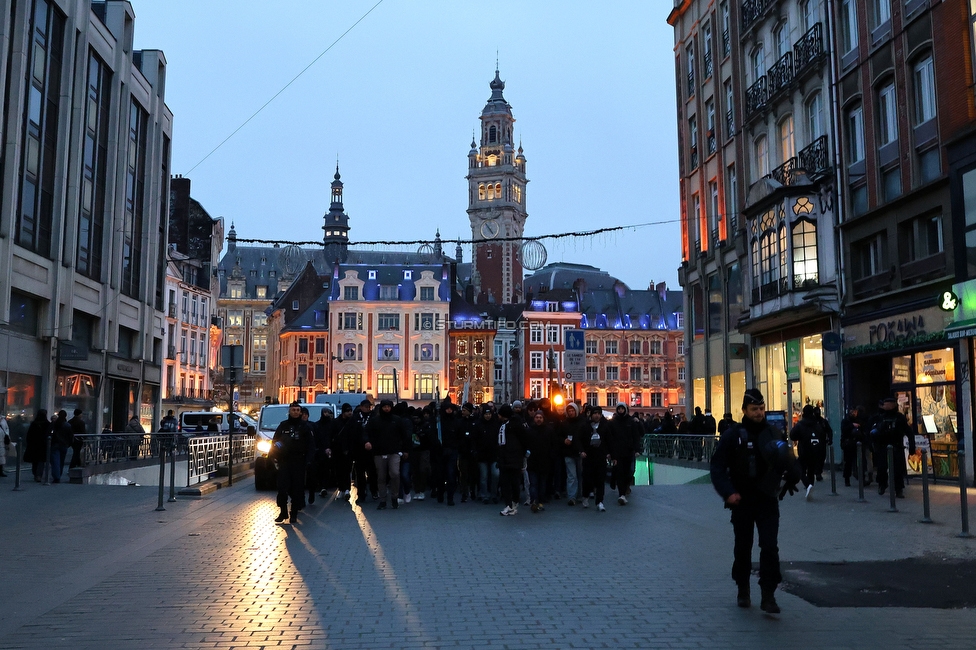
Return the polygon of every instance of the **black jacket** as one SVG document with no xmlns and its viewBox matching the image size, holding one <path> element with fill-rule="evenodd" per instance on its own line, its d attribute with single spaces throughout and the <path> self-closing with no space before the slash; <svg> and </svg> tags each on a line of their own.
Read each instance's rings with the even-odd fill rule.
<svg viewBox="0 0 976 650">
<path fill-rule="evenodd" d="M 512 470 L 521 470 L 525 458 L 526 442 L 526 430 L 519 417 L 514 417 L 508 421 L 500 425 L 497 437 L 497 461 L 499 469 Z"/>
<path fill-rule="evenodd" d="M 557 447 L 562 456 L 567 457 L 578 457 L 581 450 L 581 438 L 585 421 L 581 415 L 573 418 L 568 417 L 558 424 Z"/>
<path fill-rule="evenodd" d="M 545 421 L 540 425 L 536 425 L 534 422 L 528 425 L 526 439 L 527 447 L 530 452 L 527 462 L 527 470 L 534 472 L 547 475 L 551 472 L 553 443 L 555 436 L 553 427 L 550 423 Z"/>
<path fill-rule="evenodd" d="M 859 418 L 848 416 L 841 421 L 841 432 L 840 445 L 842 450 L 851 452 L 856 451 L 856 446 L 859 441 L 862 445 L 866 442 L 864 425 Z"/>
<path fill-rule="evenodd" d="M 605 459 L 611 454 L 612 432 L 609 421 L 602 417 L 594 429 L 592 421 L 584 422 L 580 436 L 580 444 L 581 452 L 586 453 L 587 457 L 586 460 Z"/>
<path fill-rule="evenodd" d="M 347 455 L 361 449 L 363 442 L 363 432 L 362 427 L 354 415 L 347 418 L 340 416 L 332 420 L 329 437 L 333 455 L 341 454 Z"/>
<path fill-rule="evenodd" d="M 876 452 L 885 453 L 888 445 L 892 445 L 897 454 L 905 447 L 905 440 L 907 436 L 909 453 L 913 454 L 915 450 L 914 434 L 904 415 L 896 410 L 887 411 L 881 410 L 878 415 L 871 430 L 872 439 Z"/>
<path fill-rule="evenodd" d="M 796 442 L 798 446 L 797 450 L 801 461 L 805 462 L 809 459 L 814 459 L 827 456 L 827 437 L 822 425 L 816 417 L 811 416 L 802 418 L 790 431 L 790 439 Z"/>
<path fill-rule="evenodd" d="M 639 448 L 640 430 L 633 418 L 628 414 L 615 413 L 609 422 L 610 424 L 611 436 L 609 453 L 614 460 L 621 461 L 630 461 Z"/>
<path fill-rule="evenodd" d="M 491 463 L 497 461 L 498 451 L 498 433 L 501 423 L 497 416 L 493 416 L 486 421 L 483 417 L 479 419 L 474 428 L 474 449 L 475 457 L 478 462 L 487 463 Z"/>
<path fill-rule="evenodd" d="M 370 417 L 365 429 L 366 439 L 371 445 L 371 453 L 375 456 L 395 454 L 409 450 L 411 445 L 406 428 L 401 418 L 392 413 L 385 413 L 380 409 Z"/>
<path fill-rule="evenodd" d="M 278 462 L 279 468 L 304 467 L 312 461 L 314 452 L 314 446 L 313 435 L 308 423 L 299 418 L 293 419 L 289 417 L 282 421 L 278 426 L 272 439 L 272 449 L 269 455 Z"/>
<path fill-rule="evenodd" d="M 766 421 L 757 424 L 744 419 L 742 423 L 727 429 L 721 436 L 712 457 L 710 467 L 711 481 L 717 493 L 725 500 L 734 493 L 739 493 L 743 499 L 776 499 L 782 479 L 793 485 L 799 482 L 801 473 L 792 452 L 792 447 L 784 441 L 781 433 Z"/>
</svg>

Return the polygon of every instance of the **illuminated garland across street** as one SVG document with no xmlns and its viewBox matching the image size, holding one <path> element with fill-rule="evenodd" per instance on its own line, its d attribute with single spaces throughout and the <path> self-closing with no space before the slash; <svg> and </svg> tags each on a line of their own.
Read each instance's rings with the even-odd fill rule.
<svg viewBox="0 0 976 650">
<path fill-rule="evenodd" d="M 448 239 L 436 240 L 432 239 L 391 241 L 381 240 L 354 242 L 348 242 L 347 246 L 408 246 L 441 243 L 470 244 L 502 242 L 519 242 L 573 238 L 584 238 L 606 233 L 678 222 L 681 219 L 642 223 L 630 225 L 606 227 L 594 230 L 551 234 L 535 236 L 507 237 L 497 237 L 490 240 L 478 239 Z M 308 246 L 323 246 L 323 241 L 295 241 L 249 238 L 239 238 L 235 242 L 240 243 L 268 244 Z"/>
</svg>

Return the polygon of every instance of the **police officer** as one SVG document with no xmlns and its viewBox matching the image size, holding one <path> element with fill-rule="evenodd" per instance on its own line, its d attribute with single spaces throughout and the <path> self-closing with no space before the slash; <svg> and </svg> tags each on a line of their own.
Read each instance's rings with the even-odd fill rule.
<svg viewBox="0 0 976 650">
<path fill-rule="evenodd" d="M 889 486 L 889 475 L 893 481 L 897 498 L 904 498 L 904 487 L 907 470 L 904 451 L 907 437 L 910 455 L 915 453 L 914 434 L 905 416 L 898 409 L 897 398 L 888 397 L 883 400 L 881 410 L 871 431 L 874 442 L 874 456 L 877 469 L 878 492 L 881 496 Z M 887 445 L 893 446 L 893 468 L 888 468 Z"/>
<path fill-rule="evenodd" d="M 277 503 L 280 508 L 280 513 L 275 521 L 280 523 L 289 518 L 288 507 L 289 496 L 291 501 L 290 524 L 298 523 L 298 512 L 305 506 L 304 489 L 306 469 L 313 459 L 314 450 L 313 435 L 307 422 L 302 419 L 302 406 L 297 401 L 290 404 L 288 418 L 279 424 L 272 439 L 272 449 L 270 455 L 278 467 L 277 480 L 278 491 Z"/>
<path fill-rule="evenodd" d="M 774 597 L 775 588 L 781 581 L 778 548 L 779 509 L 777 495 L 782 499 L 786 492 L 793 494 L 800 479 L 800 472 L 790 446 L 779 431 L 766 421 L 764 399 L 759 389 L 751 388 L 745 392 L 742 406 L 743 418 L 740 424 L 727 428 L 721 436 L 711 461 L 710 471 L 713 485 L 730 510 L 735 540 L 732 576 L 738 587 L 737 605 L 744 608 L 751 606 L 749 581 L 751 568 L 754 527 L 757 531 L 760 550 L 759 583 L 762 593 L 761 610 L 773 614 L 781 611 Z M 785 479 L 785 485 L 780 492 L 780 482 Z"/>
</svg>

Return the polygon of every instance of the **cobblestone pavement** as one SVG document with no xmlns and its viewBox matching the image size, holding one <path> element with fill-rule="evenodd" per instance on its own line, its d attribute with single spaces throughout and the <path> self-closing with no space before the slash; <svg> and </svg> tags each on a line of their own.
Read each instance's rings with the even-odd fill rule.
<svg viewBox="0 0 976 650">
<path fill-rule="evenodd" d="M 553 502 L 544 513 L 499 517 L 498 506 L 467 503 L 452 508 L 428 499 L 383 511 L 322 499 L 307 507 L 298 525 L 275 525 L 273 495 L 254 491 L 250 481 L 199 500 L 182 499 L 157 513 L 155 488 L 27 484 L 23 492 L 11 492 L 12 479 L 0 479 L 0 585 L 0 648 L 554 648 L 976 648 L 976 612 L 970 609 L 818 608 L 786 592 L 777 592 L 784 613 L 777 617 L 735 607 L 730 571 L 732 536 L 727 513 L 709 485 L 636 487 L 630 504 L 620 508 L 608 493 L 606 514 Z M 842 488 L 841 496 L 829 497 L 823 483 L 808 502 L 796 496 L 784 501 L 780 542 L 782 561 L 834 562 L 929 556 L 976 559 L 976 539 L 960 539 L 958 492 L 940 485 L 933 492 L 933 525 L 919 524 L 918 486 L 912 486 L 898 513 L 887 513 L 887 501 L 870 492 L 867 504 L 856 503 L 856 488 Z"/>
</svg>

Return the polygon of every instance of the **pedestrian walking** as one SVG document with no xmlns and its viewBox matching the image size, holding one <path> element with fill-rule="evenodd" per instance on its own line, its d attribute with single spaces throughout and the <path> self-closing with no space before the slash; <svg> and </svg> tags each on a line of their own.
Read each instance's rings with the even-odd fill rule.
<svg viewBox="0 0 976 650">
<path fill-rule="evenodd" d="M 827 452 L 826 435 L 822 425 L 815 415 L 815 411 L 813 405 L 805 405 L 802 410 L 802 415 L 800 419 L 790 432 L 790 439 L 797 443 L 798 461 L 801 468 L 803 483 L 806 487 L 805 498 L 810 498 L 818 473 L 822 473 Z"/>
<path fill-rule="evenodd" d="M 604 501 L 607 465 L 610 460 L 611 432 L 610 424 L 603 416 L 602 412 L 598 407 L 591 411 L 588 427 L 584 428 L 581 437 L 581 456 L 583 470 L 582 491 L 583 497 L 582 502 L 583 508 L 589 508 L 589 494 L 593 496 L 598 512 L 605 512 Z"/>
<path fill-rule="evenodd" d="M 898 409 L 897 398 L 889 397 L 883 400 L 881 410 L 871 431 L 873 442 L 875 463 L 877 471 L 878 494 L 883 495 L 893 482 L 897 498 L 904 498 L 904 489 L 907 472 L 905 456 L 906 444 L 910 455 L 915 453 L 914 436 L 906 417 Z M 893 467 L 888 468 L 887 448 L 890 444 L 893 448 Z"/>
<path fill-rule="evenodd" d="M 843 475 L 845 486 L 851 487 L 851 477 L 857 464 L 857 443 L 862 443 L 862 451 L 866 444 L 865 433 L 863 429 L 862 415 L 864 411 L 863 407 L 855 406 L 841 422 L 841 433 L 840 444 L 843 455 Z M 862 475 L 856 479 L 863 484 L 866 473 L 862 466 Z"/>
<path fill-rule="evenodd" d="M 627 499 L 633 479 L 633 473 L 631 468 L 639 446 L 640 434 L 634 421 L 629 414 L 626 403 L 621 402 L 616 405 L 614 416 L 609 420 L 611 433 L 609 450 L 613 482 L 618 492 L 618 504 L 622 506 L 628 503 Z"/>
<path fill-rule="evenodd" d="M 0 477 L 6 477 L 7 475 L 4 470 L 7 455 L 10 448 L 11 441 L 10 436 L 10 430 L 5 411 L 0 404 Z"/>
<path fill-rule="evenodd" d="M 579 414 L 579 407 L 571 401 L 565 408 L 566 417 L 559 426 L 558 448 L 565 465 L 568 506 L 575 506 L 577 501 L 580 497 L 579 488 L 581 470 L 580 465 L 580 453 L 581 449 L 580 438 L 585 424 L 584 420 Z"/>
<path fill-rule="evenodd" d="M 83 413 L 81 409 L 75 409 L 72 417 L 68 422 L 71 428 L 72 436 L 71 448 L 72 450 L 72 458 L 68 469 L 82 467 L 82 450 L 84 446 L 84 438 L 79 437 L 88 433 L 87 429 L 87 425 L 82 415 Z"/>
<path fill-rule="evenodd" d="M 40 409 L 29 426 L 26 434 L 25 447 L 23 458 L 25 462 L 31 463 L 33 477 L 36 482 L 42 482 L 47 454 L 46 450 L 47 440 L 51 435 L 52 429 L 52 424 L 48 417 L 46 409 Z"/>
<path fill-rule="evenodd" d="M 516 415 L 512 406 L 504 405 L 497 410 L 500 423 L 497 440 L 500 494 L 505 506 L 499 513 L 503 516 L 513 516 L 518 514 L 520 477 L 525 457 L 525 431 L 522 423 Z"/>
<path fill-rule="evenodd" d="M 406 430 L 401 419 L 393 413 L 393 401 L 386 399 L 380 402 L 380 407 L 367 423 L 365 449 L 373 454 L 379 494 L 379 503 L 377 509 L 381 510 L 387 507 L 386 499 L 388 492 L 391 497 L 391 504 L 394 509 L 398 508 L 398 496 L 400 485 L 400 461 L 409 445 Z"/>
<path fill-rule="evenodd" d="M 52 483 L 60 483 L 63 472 L 64 464 L 68 450 L 71 446 L 73 441 L 73 435 L 71 425 L 68 423 L 66 411 L 62 409 L 57 414 L 52 426 L 51 465 L 52 479 Z"/>
<path fill-rule="evenodd" d="M 732 577 L 738 588 L 737 605 L 744 608 L 750 607 L 750 580 L 754 531 L 758 531 L 758 542 L 760 550 L 759 583 L 762 592 L 761 610 L 773 614 L 781 612 L 773 593 L 781 581 L 778 547 L 779 501 L 787 492 L 793 494 L 800 479 L 800 473 L 790 445 L 783 438 L 781 433 L 766 421 L 764 399 L 759 389 L 751 388 L 745 392 L 742 405 L 743 417 L 739 425 L 727 429 L 721 436 L 711 461 L 710 471 L 712 484 L 731 513 L 734 536 Z"/>
<path fill-rule="evenodd" d="M 269 455 L 277 467 L 277 495 L 276 502 L 281 511 L 274 521 L 281 523 L 288 518 L 292 524 L 298 523 L 298 512 L 305 506 L 304 485 L 307 467 L 313 458 L 314 450 L 313 435 L 307 423 L 302 417 L 302 407 L 298 401 L 290 403 L 288 417 L 279 424 L 272 439 L 272 448 Z M 290 498 L 291 504 L 290 514 L 288 508 Z"/>
</svg>

